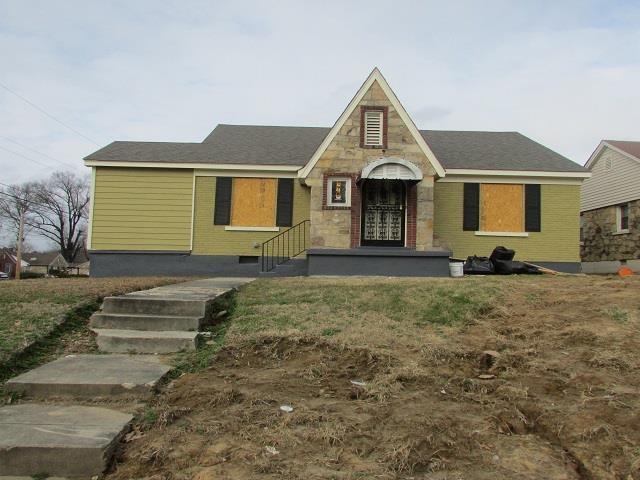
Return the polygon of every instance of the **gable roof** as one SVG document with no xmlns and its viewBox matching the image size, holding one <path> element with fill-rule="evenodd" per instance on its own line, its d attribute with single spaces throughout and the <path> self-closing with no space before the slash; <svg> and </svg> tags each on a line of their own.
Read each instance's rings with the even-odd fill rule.
<svg viewBox="0 0 640 480">
<path fill-rule="evenodd" d="M 57 251 L 51 251 L 49 252 L 25 252 L 23 255 L 23 259 L 28 262 L 32 266 L 48 266 L 62 254 Z"/>
<path fill-rule="evenodd" d="M 592 165 L 599 156 L 603 149 L 607 147 L 635 161 L 640 162 L 640 142 L 636 141 L 605 140 L 602 140 L 589 158 L 585 165 L 586 169 L 591 169 Z"/>
<path fill-rule="evenodd" d="M 445 173 L 444 169 L 418 131 L 414 123 L 377 67 L 376 66 L 362 85 L 346 108 L 335 123 L 323 141 L 318 147 L 309 161 L 300 172 L 299 176 L 304 178 L 308 175 L 349 117 L 359 104 L 364 96 L 375 82 L 377 82 L 416 142 L 423 153 L 431 164 L 438 176 L 444 177 Z"/>
<path fill-rule="evenodd" d="M 630 141 L 608 140 L 603 140 L 608 144 L 619 149 L 628 154 L 640 160 L 640 141 Z"/>
<path fill-rule="evenodd" d="M 517 132 L 448 131 L 422 130 L 421 133 L 437 157 L 447 170 L 454 169 L 531 171 L 569 172 L 583 173 L 587 171 L 584 167 Z"/>
</svg>

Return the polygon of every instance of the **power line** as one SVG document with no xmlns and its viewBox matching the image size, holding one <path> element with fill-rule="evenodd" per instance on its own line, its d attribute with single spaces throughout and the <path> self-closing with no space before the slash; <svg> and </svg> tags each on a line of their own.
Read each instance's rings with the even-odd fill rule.
<svg viewBox="0 0 640 480">
<path fill-rule="evenodd" d="M 10 138 L 2 135 L 0 137 L 21 147 L 29 150 L 37 154 L 50 159 L 56 162 L 71 168 L 76 168 L 72 165 L 57 159 L 35 149 Z"/>
<path fill-rule="evenodd" d="M 0 145 L 0 149 L 4 150 L 10 153 L 25 159 L 31 161 L 44 167 L 49 169 L 53 169 L 55 168 L 51 166 L 43 163 L 39 161 L 35 160 L 20 153 L 6 148 Z"/>
<path fill-rule="evenodd" d="M 0 86 L 7 91 L 31 106 L 32 107 L 56 122 L 85 139 L 99 147 L 101 146 L 99 143 L 88 137 L 59 119 L 46 111 L 42 108 L 30 101 L 26 98 L 19 94 L 0 82 Z"/>
</svg>

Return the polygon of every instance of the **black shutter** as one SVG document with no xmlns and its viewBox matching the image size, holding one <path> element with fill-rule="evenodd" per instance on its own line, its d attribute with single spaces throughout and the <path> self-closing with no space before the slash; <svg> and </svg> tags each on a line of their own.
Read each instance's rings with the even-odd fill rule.
<svg viewBox="0 0 640 480">
<path fill-rule="evenodd" d="M 214 225 L 230 225 L 231 196 L 232 196 L 232 177 L 217 177 L 216 182 L 214 213 Z"/>
<path fill-rule="evenodd" d="M 464 183 L 463 210 L 463 231 L 475 231 L 479 230 L 479 219 L 480 185 L 477 183 Z"/>
<path fill-rule="evenodd" d="M 525 232 L 541 232 L 541 190 L 539 184 L 525 184 Z"/>
<path fill-rule="evenodd" d="M 278 181 L 277 202 L 276 217 L 276 226 L 288 227 L 292 225 L 293 197 L 293 188 L 294 186 L 292 178 L 280 178 Z"/>
</svg>

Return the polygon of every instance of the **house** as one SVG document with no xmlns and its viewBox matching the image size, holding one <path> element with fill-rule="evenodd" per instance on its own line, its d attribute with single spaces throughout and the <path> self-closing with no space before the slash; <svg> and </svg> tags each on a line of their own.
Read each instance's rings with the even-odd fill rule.
<svg viewBox="0 0 640 480">
<path fill-rule="evenodd" d="M 65 271 L 69 265 L 59 251 L 50 251 L 48 252 L 28 252 L 24 253 L 23 258 L 28 264 L 27 271 L 34 273 L 44 274 L 48 274 L 54 271 Z"/>
<path fill-rule="evenodd" d="M 593 175 L 582 184 L 581 207 L 581 252 L 583 271 L 591 273 L 615 273 L 622 264 L 626 264 L 636 271 L 640 271 L 640 141 L 602 140 L 585 165 Z"/>
<path fill-rule="evenodd" d="M 0 248 L 0 272 L 6 273 L 10 277 L 15 277 L 16 264 L 17 262 L 16 253 L 14 250 L 7 248 Z M 28 268 L 29 264 L 23 259 L 21 262 L 22 272 Z"/>
<path fill-rule="evenodd" d="M 88 276 L 90 271 L 90 263 L 87 251 L 83 249 L 78 251 L 74 258 L 73 262 L 68 265 L 67 270 L 68 274 L 75 275 Z"/>
<path fill-rule="evenodd" d="M 86 157 L 84 164 L 92 169 L 91 213 L 88 242 L 93 276 L 157 274 L 253 275 L 299 253 L 304 260 L 274 270 L 313 274 L 448 275 L 449 256 L 461 258 L 474 254 L 488 255 L 497 244 L 515 249 L 519 258 L 566 271 L 579 269 L 579 203 L 581 182 L 590 175 L 583 167 L 516 132 L 476 132 L 419 130 L 378 69 L 374 69 L 331 128 L 219 125 L 200 143 L 180 143 L 116 141 Z"/>
</svg>

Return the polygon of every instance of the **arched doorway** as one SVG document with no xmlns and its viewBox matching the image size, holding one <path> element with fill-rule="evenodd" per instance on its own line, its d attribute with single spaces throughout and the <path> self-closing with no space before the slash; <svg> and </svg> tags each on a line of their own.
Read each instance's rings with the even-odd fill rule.
<svg viewBox="0 0 640 480">
<path fill-rule="evenodd" d="M 422 180 L 423 175 L 420 169 L 414 164 L 404 159 L 384 157 L 369 163 L 363 168 L 360 179 L 360 184 L 362 199 L 360 238 L 360 246 L 378 246 L 401 247 L 405 246 L 407 215 L 407 192 L 409 187 Z M 415 230 L 415 221 L 411 224 Z"/>
</svg>

